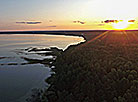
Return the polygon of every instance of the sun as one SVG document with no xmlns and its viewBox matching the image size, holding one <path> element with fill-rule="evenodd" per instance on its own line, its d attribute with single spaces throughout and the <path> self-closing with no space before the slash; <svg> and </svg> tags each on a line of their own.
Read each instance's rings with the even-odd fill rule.
<svg viewBox="0 0 138 102">
<path fill-rule="evenodd" d="M 129 25 L 130 24 L 126 21 L 119 21 L 121 22 L 114 23 L 112 24 L 113 28 L 113 29 L 118 30 L 126 30 Z"/>
</svg>

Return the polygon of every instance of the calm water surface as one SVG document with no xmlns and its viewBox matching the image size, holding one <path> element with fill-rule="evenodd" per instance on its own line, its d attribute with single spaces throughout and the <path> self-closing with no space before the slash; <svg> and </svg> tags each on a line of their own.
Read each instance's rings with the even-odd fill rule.
<svg viewBox="0 0 138 102">
<path fill-rule="evenodd" d="M 25 98 L 30 92 L 32 88 L 41 88 L 48 85 L 44 82 L 44 79 L 50 76 L 50 68 L 47 67 L 41 64 L 32 64 L 22 65 L 22 63 L 26 63 L 26 61 L 21 57 L 35 58 L 42 59 L 47 56 L 45 56 L 39 55 L 35 53 L 26 53 L 24 49 L 31 48 L 29 47 L 36 48 L 47 48 L 53 46 L 55 46 L 59 48 L 66 49 L 68 45 L 77 44 L 81 42 L 84 42 L 84 39 L 81 37 L 75 37 L 58 35 L 44 35 L 40 34 L 34 35 L 30 34 L 3 34 L 5 35 L 0 35 L 0 102 L 23 102 L 23 101 Z"/>
</svg>

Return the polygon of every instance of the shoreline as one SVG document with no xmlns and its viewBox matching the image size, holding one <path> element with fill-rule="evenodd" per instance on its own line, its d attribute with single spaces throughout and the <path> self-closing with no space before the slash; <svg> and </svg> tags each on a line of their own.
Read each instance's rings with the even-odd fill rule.
<svg viewBox="0 0 138 102">
<path fill-rule="evenodd" d="M 66 47 L 68 48 L 64 49 L 61 49 L 57 47 L 52 47 L 48 48 L 54 51 L 52 52 L 56 53 L 54 55 L 57 57 L 55 60 L 51 60 L 53 61 L 52 64 L 48 65 L 51 70 L 51 72 L 55 73 L 53 74 L 52 74 L 47 78 L 45 78 L 45 82 L 47 83 L 49 87 L 47 87 L 44 89 L 40 89 L 34 88 L 36 89 L 36 93 L 34 94 L 33 92 L 32 95 L 35 95 L 41 91 L 41 92 L 49 90 L 50 87 L 52 87 L 52 84 L 48 84 L 50 83 L 46 81 L 48 79 L 54 77 L 52 76 L 57 74 L 56 73 L 54 70 L 56 69 L 55 63 L 54 65 L 55 61 L 57 61 L 57 58 L 58 58 L 62 56 L 63 54 L 64 53 L 69 50 L 76 47 L 81 45 L 82 44 L 86 43 L 87 41 L 85 37 L 83 36 L 85 35 L 82 35 L 77 37 L 83 37 L 84 41 L 85 42 L 81 42 L 77 44 L 72 44 Z M 28 97 L 26 98 L 30 100 L 31 98 L 32 97 Z M 44 60 L 42 61 L 38 61 L 40 62 L 44 62 Z M 39 63 L 42 64 L 47 65 L 44 63 Z M 74 36 L 74 35 L 69 35 L 70 36 Z M 68 35 L 65 35 L 65 36 L 69 36 Z M 54 68 L 51 67 L 55 66 L 54 67 Z M 76 34 L 75 37 L 76 36 L 77 36 Z"/>
<path fill-rule="evenodd" d="M 43 101 L 48 99 L 48 102 L 113 102 L 111 101 L 118 102 L 128 102 L 128 101 L 133 99 L 133 102 L 136 102 L 137 98 L 138 72 L 138 65 L 137 61 L 138 55 L 138 44 L 137 46 L 138 40 L 135 39 L 137 38 L 130 36 L 134 33 L 129 31 L 125 33 L 122 31 L 111 31 L 113 32 L 108 32 L 108 36 L 101 36 L 100 33 L 95 33 L 95 35 L 90 34 L 86 34 L 85 36 L 87 40 L 85 43 L 82 43 L 77 45 L 69 46 L 68 49 L 63 52 L 61 56 L 57 58 L 55 62 L 52 64 L 57 67 L 54 69 L 51 69 L 57 74 L 52 74 L 46 81 L 50 86 L 47 90 L 43 90 L 40 96 L 35 97 Z M 128 43 L 128 37 L 131 38 Z M 92 41 L 96 37 L 96 41 Z M 81 44 L 85 44 L 82 47 Z M 138 36 L 137 34 L 134 35 Z M 124 41 L 124 43 L 121 42 Z"/>
</svg>

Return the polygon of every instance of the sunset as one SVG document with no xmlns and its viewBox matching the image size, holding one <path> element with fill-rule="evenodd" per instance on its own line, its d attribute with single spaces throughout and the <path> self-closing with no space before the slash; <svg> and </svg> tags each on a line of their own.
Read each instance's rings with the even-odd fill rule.
<svg viewBox="0 0 138 102">
<path fill-rule="evenodd" d="M 63 30 L 67 29 L 70 30 L 75 29 L 75 30 L 79 29 L 88 30 L 103 30 L 114 29 L 114 26 L 112 29 L 112 23 L 111 25 L 109 24 L 101 25 L 101 21 L 107 20 L 107 19 L 128 20 L 135 20 L 137 21 L 133 24 L 129 25 L 130 26 L 126 29 L 138 29 L 138 14 L 137 10 L 138 8 L 137 4 L 137 0 L 101 0 L 75 0 L 77 1 L 69 0 L 70 1 L 64 0 L 57 0 L 59 1 L 53 0 L 28 0 L 30 1 L 24 0 L 19 0 L 21 1 L 15 0 L 5 0 L 0 2 L 0 10 L 1 14 L 0 21 L 1 22 L 0 29 L 1 31 L 18 30 Z M 72 21 L 77 21 L 86 22 L 84 23 L 75 23 Z M 26 22 L 33 22 L 31 23 L 24 23 Z M 40 23 L 35 23 L 35 22 L 39 22 Z"/>
<path fill-rule="evenodd" d="M 138 0 L 0 0 L 0 102 L 138 102 Z"/>
</svg>

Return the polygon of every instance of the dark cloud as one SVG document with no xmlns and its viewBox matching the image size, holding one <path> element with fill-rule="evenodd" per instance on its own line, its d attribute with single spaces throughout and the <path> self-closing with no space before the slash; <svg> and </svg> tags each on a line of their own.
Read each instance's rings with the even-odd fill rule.
<svg viewBox="0 0 138 102">
<path fill-rule="evenodd" d="M 39 24 L 43 22 L 41 22 L 25 22 L 28 24 Z"/>
<path fill-rule="evenodd" d="M 120 21 L 118 20 L 104 20 L 106 21 L 102 21 L 102 23 L 116 23 Z"/>
<path fill-rule="evenodd" d="M 81 24 L 85 24 L 85 22 L 80 22 Z"/>
<path fill-rule="evenodd" d="M 104 20 L 106 21 L 101 21 L 101 23 L 116 23 L 124 21 L 122 20 Z M 130 22 L 134 23 L 136 21 L 134 20 L 128 20 L 128 22 Z"/>
<path fill-rule="evenodd" d="M 87 22 L 77 21 L 73 21 L 73 23 L 77 23 L 84 24 Z"/>
<path fill-rule="evenodd" d="M 39 24 L 43 22 L 41 22 L 15 22 L 18 24 Z"/>
</svg>

